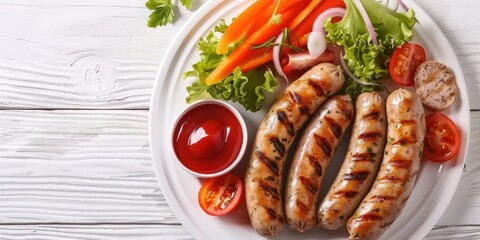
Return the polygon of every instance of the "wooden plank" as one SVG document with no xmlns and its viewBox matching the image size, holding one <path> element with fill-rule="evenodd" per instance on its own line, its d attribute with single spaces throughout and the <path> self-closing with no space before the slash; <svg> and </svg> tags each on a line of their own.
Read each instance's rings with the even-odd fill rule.
<svg viewBox="0 0 480 240">
<path fill-rule="evenodd" d="M 193 12 L 180 8 L 177 12 L 178 20 L 175 25 L 154 29 L 148 28 L 146 24 L 150 11 L 144 6 L 145 1 L 130 0 L 108 1 L 67 1 L 49 0 L 40 2 L 32 0 L 23 1 L 3 0 L 0 4 L 0 45 L 2 49 L 0 53 L 0 108 L 57 109 L 70 109 L 74 108 L 93 109 L 103 108 L 114 109 L 147 109 L 155 77 L 162 59 L 175 34 Z"/>
<path fill-rule="evenodd" d="M 2 49 L 0 53 L 0 108 L 15 109 L 19 108 L 34 109 L 147 109 L 154 80 L 159 66 L 173 37 L 192 13 L 181 9 L 177 12 L 178 20 L 175 25 L 156 29 L 147 28 L 146 23 L 149 12 L 144 6 L 145 1 L 129 0 L 120 0 L 115 2 L 90 0 L 79 3 L 54 0 L 41 1 L 27 0 L 19 2 L 14 0 L 1 0 L 0 5 L 0 30 L 0 45 Z M 477 93 L 480 89 L 480 24 L 477 20 L 478 12 L 478 3 L 473 0 L 440 1 L 421 0 L 417 1 L 429 12 L 446 34 L 453 46 L 465 73 L 470 93 L 471 109 L 480 109 L 480 97 Z M 195 1 L 199 6 L 207 0 Z"/>
<path fill-rule="evenodd" d="M 471 240 L 476 240 L 480 239 L 480 226 L 448 226 L 444 227 L 439 227 L 432 229 L 432 231 L 426 236 L 424 240 L 450 240 L 454 239 Z"/>
<path fill-rule="evenodd" d="M 78 240 L 96 240 L 100 239 L 105 240 L 129 239 L 148 240 L 173 240 L 194 239 L 182 226 L 156 224 L 152 225 L 140 224 L 136 225 L 124 224 L 121 225 L 103 224 L 100 225 L 0 225 L 0 239 L 7 240 L 32 239 L 39 240 L 61 240 L 65 239 Z M 480 226 L 451 226 L 447 227 L 434 228 L 425 238 L 425 240 L 449 240 L 453 239 L 472 240 L 476 240 L 480 238 Z"/>
<path fill-rule="evenodd" d="M 109 224 L 105 225 L 12 225 L 0 225 L 0 239 L 5 240 L 33 239 L 38 240 L 62 240 L 66 239 L 75 240 L 96 240 L 100 239 L 105 240 L 130 239 L 143 240 L 180 240 L 193 239 L 189 233 L 181 226 L 169 225 L 143 225 L 139 224 L 125 225 L 114 225 Z"/>
<path fill-rule="evenodd" d="M 96 223 L 100 222 L 111 223 L 179 223 L 169 207 L 157 183 L 149 154 L 147 126 L 148 111 L 0 111 L 0 186 L 0 223 L 50 223 L 54 222 L 71 223 Z"/>
</svg>

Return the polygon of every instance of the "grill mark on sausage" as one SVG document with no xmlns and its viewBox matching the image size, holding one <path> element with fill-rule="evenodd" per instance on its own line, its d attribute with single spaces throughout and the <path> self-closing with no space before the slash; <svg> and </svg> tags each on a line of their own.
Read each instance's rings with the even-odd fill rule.
<svg viewBox="0 0 480 240">
<path fill-rule="evenodd" d="M 280 156 L 284 157 L 286 151 L 285 146 L 280 140 L 278 137 L 273 136 L 273 137 L 270 138 L 270 142 L 274 145 L 275 149 L 277 150 L 280 155 Z"/>
<path fill-rule="evenodd" d="M 309 79 L 308 81 L 308 85 L 312 87 L 315 91 L 317 96 L 319 96 L 320 97 L 325 95 L 325 92 L 323 88 L 320 84 L 319 82 L 321 81 L 317 81 L 315 80 Z"/>
<path fill-rule="evenodd" d="M 304 104 L 301 96 L 295 92 L 291 91 L 288 93 L 292 101 L 299 106 L 299 110 L 302 115 L 307 115 L 309 114 L 309 110 L 307 106 L 304 106 Z"/>
<path fill-rule="evenodd" d="M 288 134 L 292 136 L 292 137 L 295 136 L 295 131 L 293 123 L 288 119 L 286 114 L 284 111 L 280 110 L 277 111 L 277 116 L 279 120 L 287 129 Z"/>
<path fill-rule="evenodd" d="M 298 207 L 298 208 L 301 213 L 306 215 L 308 213 L 309 209 L 307 205 L 297 199 L 295 202 L 295 203 Z"/>
<path fill-rule="evenodd" d="M 358 139 L 367 140 L 367 141 L 370 140 L 372 141 L 382 137 L 382 133 L 378 131 L 371 131 L 373 132 L 369 132 L 361 133 L 358 138 Z"/>
<path fill-rule="evenodd" d="M 353 117 L 353 110 L 349 110 L 350 108 L 351 107 L 347 107 L 346 104 L 343 104 L 339 106 L 340 109 L 344 115 L 346 119 L 350 121 Z"/>
<path fill-rule="evenodd" d="M 384 218 L 382 216 L 374 214 L 365 214 L 360 217 L 361 222 L 362 221 L 380 221 Z"/>
<path fill-rule="evenodd" d="M 260 179 L 259 184 L 264 191 L 268 193 L 272 198 L 276 200 L 280 200 L 280 195 L 278 189 L 272 186 L 265 181 L 261 180 Z"/>
<path fill-rule="evenodd" d="M 300 113 L 303 115 L 309 115 L 309 108 L 306 106 L 301 106 L 299 109 Z"/>
<path fill-rule="evenodd" d="M 395 197 L 384 195 L 375 195 L 371 197 L 370 200 L 375 201 L 373 202 L 378 202 L 391 201 L 395 200 Z"/>
<path fill-rule="evenodd" d="M 395 167 L 400 168 L 407 169 L 411 167 L 412 161 L 408 160 L 400 159 L 395 159 L 391 160 L 387 163 Z"/>
<path fill-rule="evenodd" d="M 380 115 L 380 111 L 373 111 L 367 114 L 362 117 L 363 120 L 378 120 Z"/>
<path fill-rule="evenodd" d="M 391 145 L 401 145 L 414 144 L 416 143 L 416 139 L 413 137 L 405 137 L 403 138 L 402 138 L 391 143 Z"/>
<path fill-rule="evenodd" d="M 408 120 L 401 120 L 399 123 L 402 125 L 409 125 L 416 124 L 416 122 L 412 119 Z"/>
<path fill-rule="evenodd" d="M 314 134 L 315 141 L 317 145 L 321 148 L 326 156 L 331 156 L 332 151 L 332 147 L 326 138 L 317 134 Z"/>
<path fill-rule="evenodd" d="M 311 194 L 316 194 L 316 193 L 318 189 L 313 182 L 309 179 L 303 176 L 300 176 L 299 179 L 300 181 L 306 188 Z"/>
<path fill-rule="evenodd" d="M 370 173 L 369 171 L 355 171 L 357 172 L 346 173 L 344 176 L 344 180 L 356 180 L 363 181 L 367 179 Z"/>
<path fill-rule="evenodd" d="M 372 158 L 375 157 L 376 154 L 372 152 L 373 153 L 355 153 L 352 157 L 352 161 L 356 162 L 367 161 L 372 161 Z"/>
<path fill-rule="evenodd" d="M 277 217 L 277 213 L 274 209 L 266 207 L 265 208 L 266 212 L 267 212 L 271 219 L 276 219 Z"/>
<path fill-rule="evenodd" d="M 409 179 L 405 179 L 393 176 L 385 176 L 381 178 L 380 177 L 379 181 L 384 181 L 396 183 L 401 183 L 403 184 L 407 182 L 408 180 Z"/>
<path fill-rule="evenodd" d="M 341 137 L 342 132 L 342 128 L 337 122 L 337 121 L 329 117 L 324 117 L 324 118 L 328 125 L 334 136 L 338 139 Z"/>
<path fill-rule="evenodd" d="M 358 193 L 357 191 L 337 191 L 334 195 L 334 196 L 339 197 L 344 197 L 350 199 L 354 198 Z"/>
<path fill-rule="evenodd" d="M 289 91 L 289 95 L 293 102 L 297 104 L 301 105 L 303 104 L 301 96 L 295 92 L 291 91 Z"/>
<path fill-rule="evenodd" d="M 265 156 L 263 152 L 259 151 L 256 151 L 256 155 L 262 163 L 263 163 L 277 176 L 279 176 L 279 168 L 276 162 L 269 158 Z"/>
<path fill-rule="evenodd" d="M 321 165 L 314 156 L 310 155 L 308 155 L 308 158 L 310 163 L 314 168 L 317 175 L 321 177 L 323 174 L 323 173 Z"/>
</svg>

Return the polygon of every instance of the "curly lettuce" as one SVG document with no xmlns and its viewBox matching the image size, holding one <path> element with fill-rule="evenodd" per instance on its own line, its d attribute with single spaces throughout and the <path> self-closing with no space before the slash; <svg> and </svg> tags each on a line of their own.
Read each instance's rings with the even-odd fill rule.
<svg viewBox="0 0 480 240">
<path fill-rule="evenodd" d="M 223 19 L 216 27 L 203 38 L 198 41 L 197 46 L 200 53 L 200 61 L 196 63 L 192 66 L 193 70 L 185 72 L 183 76 L 184 78 L 192 77 L 198 79 L 192 85 L 187 87 L 188 95 L 186 99 L 187 103 L 191 103 L 207 94 L 216 99 L 220 99 L 239 103 L 247 110 L 254 112 L 259 110 L 266 99 L 265 92 L 272 92 L 277 83 L 271 72 L 266 69 L 261 68 L 257 68 L 243 74 L 238 67 L 233 73 L 224 80 L 216 84 L 210 85 L 205 84 L 205 80 L 210 73 L 231 53 L 236 46 L 234 45 L 229 46 L 229 50 L 227 54 L 217 54 L 216 49 L 219 39 L 218 35 L 223 34 L 227 26 Z"/>
<path fill-rule="evenodd" d="M 327 34 L 326 36 L 329 41 L 333 43 L 344 47 L 344 58 L 348 67 L 352 72 L 356 76 L 363 81 L 368 82 L 375 82 L 388 76 L 388 63 L 395 48 L 406 42 L 412 41 L 413 35 L 413 27 L 416 21 L 414 12 L 411 8 L 406 13 L 401 13 L 390 9 L 374 0 L 360 0 L 366 11 L 371 21 L 377 35 L 378 46 L 374 45 L 365 23 L 356 5 L 353 0 L 345 0 L 346 6 L 346 13 L 340 22 L 333 23 L 329 20 L 325 21 L 324 28 Z M 360 86 L 354 86 L 355 89 Z"/>
</svg>

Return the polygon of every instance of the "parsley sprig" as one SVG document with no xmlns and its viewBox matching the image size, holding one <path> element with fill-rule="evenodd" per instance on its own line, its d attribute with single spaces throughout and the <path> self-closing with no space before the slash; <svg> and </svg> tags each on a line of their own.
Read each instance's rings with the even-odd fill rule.
<svg viewBox="0 0 480 240">
<path fill-rule="evenodd" d="M 158 26 L 164 26 L 170 23 L 172 23 L 175 17 L 175 13 L 174 8 L 176 7 L 172 2 L 172 0 L 149 0 L 144 4 L 147 8 L 153 11 L 150 15 L 147 25 L 150 27 L 154 28 Z M 191 0 L 180 0 L 180 2 L 186 9 L 190 10 L 191 6 Z"/>
</svg>

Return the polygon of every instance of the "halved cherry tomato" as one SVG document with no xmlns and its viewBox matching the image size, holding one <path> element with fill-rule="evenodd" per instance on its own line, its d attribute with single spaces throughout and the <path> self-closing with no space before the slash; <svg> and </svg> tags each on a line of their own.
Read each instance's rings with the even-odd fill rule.
<svg viewBox="0 0 480 240">
<path fill-rule="evenodd" d="M 416 68 L 422 63 L 425 62 L 426 58 L 425 50 L 420 45 L 416 44 L 409 43 L 405 43 L 398 48 L 394 50 L 389 65 L 390 76 L 395 83 L 408 86 L 414 86 L 414 76 Z"/>
<path fill-rule="evenodd" d="M 236 208 L 239 204 L 242 198 L 243 192 L 243 184 L 241 179 L 236 175 L 232 173 L 228 173 L 228 174 L 206 180 L 202 185 L 199 191 L 198 196 L 198 200 L 201 207 L 207 214 L 214 216 L 219 216 L 224 215 L 230 212 Z"/>
<path fill-rule="evenodd" d="M 449 118 L 443 114 L 439 112 L 434 113 L 430 114 L 426 117 L 426 126 L 427 130 L 425 138 L 423 156 L 428 159 L 432 161 L 439 162 L 444 162 L 450 160 L 456 156 L 460 148 L 461 140 L 461 135 L 457 127 L 453 121 Z"/>
<path fill-rule="evenodd" d="M 298 53 L 292 52 L 288 53 L 283 56 L 281 61 L 282 69 L 285 74 L 288 78 L 293 80 L 297 79 L 312 67 L 320 63 L 333 63 L 335 60 L 335 55 L 332 50 L 326 49 L 323 54 L 316 58 L 311 56 L 308 51 L 303 51 Z"/>
</svg>

